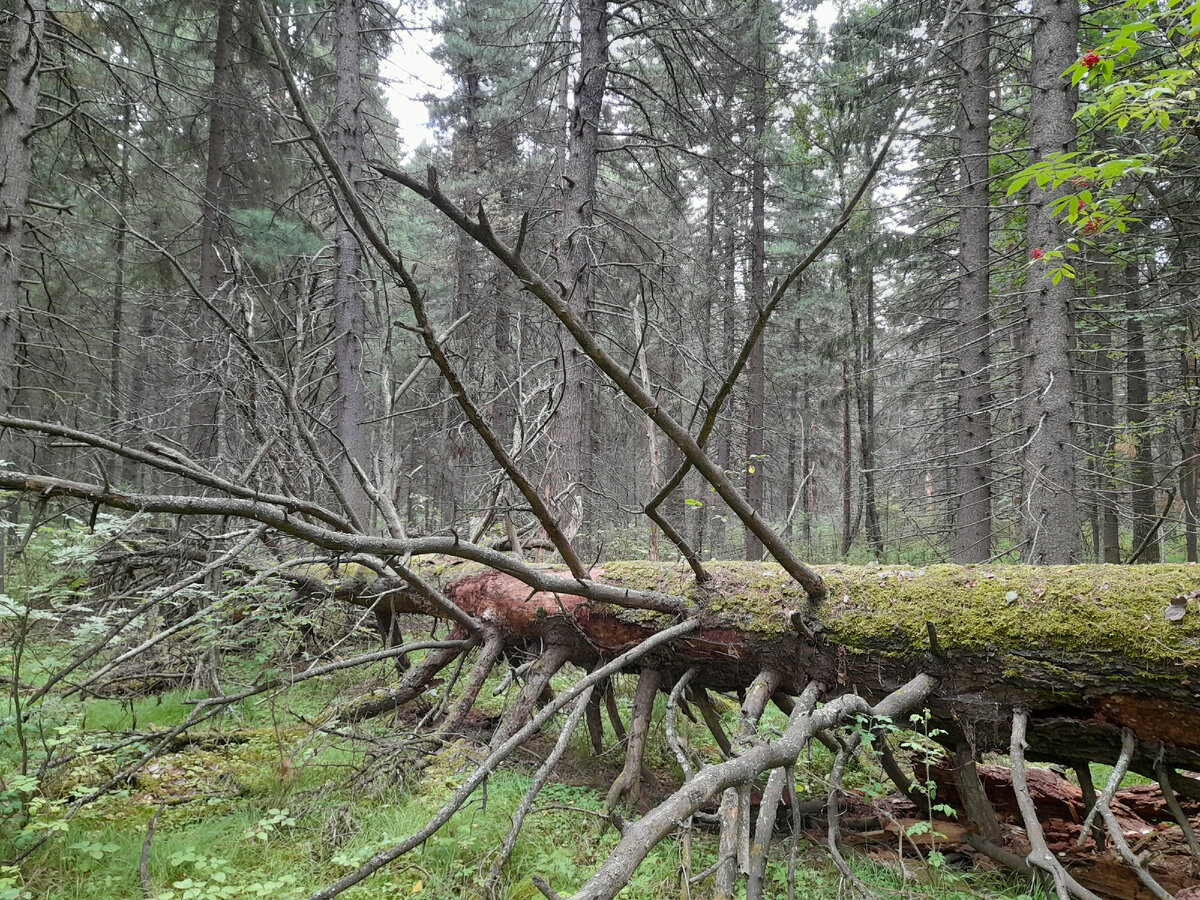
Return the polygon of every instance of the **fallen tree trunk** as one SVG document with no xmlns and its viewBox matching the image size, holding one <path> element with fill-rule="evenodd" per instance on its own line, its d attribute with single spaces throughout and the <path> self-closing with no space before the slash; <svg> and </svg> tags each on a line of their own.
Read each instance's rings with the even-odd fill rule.
<svg viewBox="0 0 1200 900">
<path fill-rule="evenodd" d="M 226 512 L 270 528 L 361 563 L 363 572 L 397 572 L 396 578 L 367 575 L 330 585 L 330 568 L 290 571 L 271 548 L 267 562 L 250 546 L 221 566 L 290 582 L 301 597 L 342 599 L 377 612 L 389 645 L 400 641 L 392 626 L 397 615 L 414 613 L 453 620 L 455 633 L 407 671 L 398 686 L 344 711 L 348 719 L 391 710 L 419 696 L 448 665 L 465 672 L 465 654 L 480 648 L 451 705 L 449 693 L 424 720 L 448 738 L 470 712 L 485 678 L 504 656 L 531 658 L 524 686 L 495 729 L 487 758 L 429 825 L 312 897 L 327 900 L 408 852 L 441 827 L 499 764 L 569 702 L 587 710 L 593 742 L 600 710 L 588 697 L 609 697 L 608 680 L 618 672 L 639 672 L 639 687 L 623 773 L 639 773 L 655 690 L 697 706 L 725 760 L 699 767 L 674 794 L 637 822 L 623 824 L 626 836 L 576 897 L 609 900 L 651 847 L 720 796 L 722 844 L 736 849 L 716 870 L 717 885 L 760 884 L 749 863 L 766 858 L 775 816 L 761 814 L 749 839 L 750 797 L 764 779 L 775 804 L 803 747 L 815 739 L 836 752 L 828 799 L 830 856 L 848 881 L 855 880 L 839 849 L 838 798 L 846 762 L 868 729 L 886 731 L 873 717 L 885 712 L 903 726 L 912 712 L 952 747 L 956 759 L 972 759 L 980 750 L 1008 750 L 1014 761 L 1014 790 L 1023 806 L 1032 805 L 1022 758 L 1058 761 L 1077 769 L 1088 761 L 1115 762 L 1160 781 L 1167 804 L 1194 792 L 1196 781 L 1174 770 L 1200 770 L 1200 693 L 1193 684 L 1200 662 L 1200 615 L 1193 608 L 1198 570 L 1187 566 L 1115 567 L 932 566 L 924 569 L 826 567 L 819 572 L 825 593 L 812 598 L 776 564 L 714 563 L 703 585 L 685 567 L 641 562 L 610 562 L 578 578 L 449 537 L 411 538 L 338 533 L 266 504 L 239 500 Z M 222 508 L 206 498 L 120 495 L 95 485 L 0 472 L 0 484 L 125 508 L 187 514 Z M 1042 840 L 1028 858 L 1080 900 L 1096 896 L 1070 878 Z M 744 698 L 736 733 L 725 734 L 706 692 L 731 691 Z M 791 717 L 783 741 L 758 733 L 757 722 L 770 701 Z M 1121 837 L 1107 791 L 1094 804 L 1123 860 L 1136 859 Z M 549 679 L 567 662 L 591 672 L 567 691 L 548 692 Z M 177 732 L 248 694 L 208 697 Z M 973 768 L 955 782 L 989 810 L 988 797 Z M 610 803 L 636 802 L 636 778 L 626 778 L 610 792 Z M 85 801 L 127 778 L 155 748 Z M 1012 853 L 983 840 L 987 852 L 1011 863 Z M 1154 883 L 1148 871 L 1129 863 L 1140 883 Z M 888 774 L 910 790 L 895 761 Z M 397 657 L 415 647 L 395 646 L 381 653 Z M 383 657 L 369 653 L 338 668 Z M 86 655 L 68 665 L 56 679 L 88 659 Z M 1021 809 L 1027 830 L 1038 820 Z"/>
<path fill-rule="evenodd" d="M 594 581 L 685 597 L 702 630 L 655 653 L 647 663 L 661 671 L 667 687 L 693 665 L 700 666 L 694 685 L 722 691 L 744 690 L 762 670 L 780 673 L 782 693 L 796 695 L 810 680 L 825 683 L 829 695 L 852 691 L 878 699 L 923 671 L 938 681 L 928 701 L 935 724 L 966 723 L 977 750 L 1006 748 L 1012 709 L 1030 709 L 1029 758 L 1071 764 L 1081 759 L 1115 762 L 1125 727 L 1139 738 L 1131 768 L 1153 778 L 1156 759 L 1184 769 L 1200 769 L 1200 613 L 1184 603 L 1184 616 L 1170 622 L 1165 611 L 1200 585 L 1200 570 L 1184 565 L 1032 567 L 1020 566 L 933 566 L 922 569 L 827 567 L 819 569 L 830 593 L 815 611 L 798 586 L 775 564 L 714 563 L 712 583 L 697 587 L 688 570 L 667 564 L 621 561 L 593 571 Z M 570 661 L 586 669 L 635 645 L 673 620 L 662 614 L 614 607 L 575 596 L 537 592 L 509 575 L 455 564 L 437 570 L 447 596 L 472 617 L 495 629 L 509 648 L 551 643 L 565 647 Z M 378 604 L 396 613 L 430 612 L 428 605 L 397 581 L 344 584 L 337 594 L 362 605 Z M 807 621 L 818 623 L 814 637 L 803 633 Z"/>
</svg>

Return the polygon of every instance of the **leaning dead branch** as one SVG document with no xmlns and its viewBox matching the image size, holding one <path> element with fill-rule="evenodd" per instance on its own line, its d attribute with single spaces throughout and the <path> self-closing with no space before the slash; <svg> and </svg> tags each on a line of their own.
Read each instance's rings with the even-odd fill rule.
<svg viewBox="0 0 1200 900">
<path fill-rule="evenodd" d="M 537 771 L 512 818 L 511 826 L 497 853 L 497 857 L 490 868 L 487 880 L 487 891 L 490 896 L 498 888 L 503 869 L 516 845 L 523 823 L 539 793 L 562 756 L 586 709 L 596 688 L 592 685 L 586 688 L 580 695 L 562 728 L 553 748 Z"/>
<path fill-rule="evenodd" d="M 790 774 L 790 768 L 780 767 L 772 770 L 761 799 L 750 855 L 746 892 L 746 900 L 763 900 L 768 855 L 776 823 L 777 811 L 784 794 L 787 778 Z"/>
<path fill-rule="evenodd" d="M 641 794 L 644 753 L 649 733 L 654 701 L 657 694 L 660 674 L 656 668 L 644 667 L 640 673 L 635 695 L 625 756 L 625 764 L 619 776 L 609 790 L 606 800 L 606 808 L 611 811 L 617 809 L 624 800 L 631 807 L 635 807 Z"/>
<path fill-rule="evenodd" d="M 1159 885 L 1147 869 L 1147 860 L 1138 857 L 1126 841 L 1120 824 L 1111 808 L 1111 801 L 1125 774 L 1126 764 L 1115 767 L 1102 795 L 1097 801 L 1093 810 L 1103 819 L 1110 840 L 1119 857 L 1133 870 L 1145 888 L 1160 900 L 1172 900 L 1172 894 Z M 1123 741 L 1121 757 L 1124 760 L 1131 759 L 1136 749 L 1136 739 L 1131 729 L 1126 729 L 1122 736 Z"/>
<path fill-rule="evenodd" d="M 1013 788 L 1031 846 L 1027 859 L 1030 865 L 1048 874 L 1053 881 L 1059 900 L 1068 900 L 1072 896 L 1084 900 L 1101 900 L 1096 895 L 1078 883 L 1065 869 L 1048 847 L 1028 787 L 1025 764 L 1026 741 L 1025 736 L 1029 713 L 1021 708 L 1014 712 L 1011 737 L 1010 754 Z"/>
<path fill-rule="evenodd" d="M 839 739 L 832 769 L 829 778 L 829 787 L 826 812 L 827 822 L 827 849 L 843 881 L 849 884 L 856 895 L 866 898 L 873 898 L 873 894 L 865 884 L 852 870 L 842 854 L 839 806 L 838 802 L 843 789 L 843 779 L 846 765 L 855 746 Z"/>
<path fill-rule="evenodd" d="M 1190 821 L 1180 805 L 1173 787 L 1168 767 L 1160 761 L 1156 767 L 1157 780 L 1168 808 L 1176 822 L 1180 827 L 1190 850 L 1196 859 L 1200 861 L 1200 845 Z"/>
</svg>

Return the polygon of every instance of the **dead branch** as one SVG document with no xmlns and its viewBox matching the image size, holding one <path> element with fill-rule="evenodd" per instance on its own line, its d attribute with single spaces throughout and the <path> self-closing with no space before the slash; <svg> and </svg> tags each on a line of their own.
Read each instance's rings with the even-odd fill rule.
<svg viewBox="0 0 1200 900">
<path fill-rule="evenodd" d="M 153 900 L 154 895 L 149 867 L 149 862 L 152 843 L 158 819 L 164 809 L 164 805 L 160 805 L 150 819 L 141 850 L 139 862 L 139 876 L 145 900 Z"/>
<path fill-rule="evenodd" d="M 874 895 L 861 879 L 850 868 L 841 851 L 840 817 L 838 800 L 843 788 L 842 782 L 846 764 L 852 753 L 857 741 L 853 745 L 838 739 L 838 748 L 829 779 L 826 814 L 827 818 L 827 846 L 830 856 L 843 880 L 849 884 L 857 894 L 865 898 L 873 898 Z"/>
<path fill-rule="evenodd" d="M 620 774 L 608 792 L 605 805 L 608 810 L 615 810 L 623 800 L 635 808 L 641 792 L 644 753 L 649 732 L 651 716 L 660 678 L 658 670 L 651 667 L 644 667 L 640 674 L 634 700 L 624 766 Z"/>
<path fill-rule="evenodd" d="M 1157 780 L 1168 808 L 1176 822 L 1180 827 L 1191 852 L 1196 859 L 1200 861 L 1200 844 L 1189 819 L 1181 807 L 1173 787 L 1168 767 L 1160 761 L 1156 767 Z"/>
<path fill-rule="evenodd" d="M 582 597 L 619 606 L 679 614 L 686 612 L 687 604 L 681 599 L 658 592 L 616 587 L 588 579 L 563 578 L 517 560 L 507 554 L 487 547 L 468 543 L 453 536 L 437 535 L 405 539 L 332 530 L 295 517 L 295 504 L 277 504 L 234 497 L 211 497 L 140 494 L 118 491 L 108 486 L 0 469 L 0 489 L 55 496 L 72 497 L 131 512 L 205 516 L 234 516 L 266 525 L 275 530 L 330 551 L 351 555 L 360 553 L 397 560 L 409 557 L 441 554 L 469 560 L 518 577 L 532 589 Z M 457 620 L 465 614 L 444 607 L 444 612 Z M 428 598 L 437 607 L 436 593 Z"/>
<path fill-rule="evenodd" d="M 1014 711 L 1010 749 L 1013 786 L 1031 847 L 1027 860 L 1030 865 L 1051 875 L 1059 900 L 1068 900 L 1072 894 L 1080 900 L 1101 900 L 1096 895 L 1082 886 L 1069 874 L 1047 846 L 1028 787 L 1025 766 L 1025 734 L 1028 717 L 1027 711 L 1020 709 Z"/>
<path fill-rule="evenodd" d="M 700 625 L 696 619 L 688 619 L 659 633 L 611 662 L 589 674 L 549 703 L 502 745 L 492 750 L 484 761 L 422 829 L 409 838 L 375 855 L 362 866 L 333 884 L 310 895 L 309 900 L 330 900 L 422 843 L 441 828 L 483 782 L 489 774 L 517 748 L 537 732 L 559 711 L 590 687 L 622 669 L 659 646 L 695 630 Z"/>
<path fill-rule="evenodd" d="M 775 826 L 778 807 L 782 799 L 787 775 L 790 770 L 781 767 L 772 770 L 761 799 L 758 818 L 755 827 L 753 844 L 751 848 L 746 893 L 746 900 L 762 900 L 768 855 Z"/>
<path fill-rule="evenodd" d="M 580 695 L 561 730 L 555 745 L 535 774 L 534 778 L 513 815 L 510 829 L 501 845 L 487 878 L 487 889 L 489 894 L 494 893 L 499 884 L 502 871 L 514 848 L 525 818 L 549 776 L 563 754 L 595 690 L 595 686 L 589 686 Z"/>
<path fill-rule="evenodd" d="M 814 683 L 805 689 L 780 740 L 757 744 L 734 759 L 703 768 L 686 784 L 636 822 L 629 823 L 617 846 L 593 877 L 574 895 L 573 900 L 611 900 L 628 880 L 649 851 L 676 828 L 677 824 L 724 790 L 746 783 L 759 773 L 794 763 L 814 733 L 827 728 L 857 713 L 879 716 L 896 716 L 924 701 L 935 683 L 929 676 L 921 674 L 873 707 L 857 695 L 844 695 L 813 711 L 820 687 Z"/>
<path fill-rule="evenodd" d="M 1093 812 L 1097 812 L 1104 821 L 1111 842 L 1117 853 L 1126 864 L 1132 868 L 1144 887 L 1160 900 L 1173 900 L 1173 895 L 1162 888 L 1149 872 L 1146 864 L 1147 860 L 1137 856 L 1126 841 L 1120 824 L 1111 810 L 1111 799 L 1123 779 L 1125 767 L 1115 768 L 1101 797 L 1097 800 Z M 1131 729 L 1126 729 L 1123 734 L 1122 759 L 1132 759 L 1136 748 L 1136 739 Z"/>
</svg>

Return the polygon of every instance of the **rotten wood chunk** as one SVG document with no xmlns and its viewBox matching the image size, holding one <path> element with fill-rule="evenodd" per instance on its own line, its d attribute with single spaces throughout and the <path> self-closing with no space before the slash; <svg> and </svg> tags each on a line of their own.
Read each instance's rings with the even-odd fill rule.
<svg viewBox="0 0 1200 900">
<path fill-rule="evenodd" d="M 1081 788 L 1052 769 L 1029 768 L 1028 775 L 1030 792 L 1041 815 L 1047 818 L 1055 818 L 1076 824 L 1082 823 L 1086 814 Z M 1155 784 L 1123 788 L 1117 792 L 1111 809 L 1129 834 L 1142 834 L 1153 824 L 1174 822 L 1159 785 Z M 980 779 L 990 801 L 999 814 L 1015 817 L 1019 816 L 1009 768 L 1001 765 L 978 765 Z M 935 766 L 930 768 L 930 776 L 936 785 L 938 800 L 961 810 L 962 804 L 951 771 L 943 767 Z M 1200 817 L 1200 801 L 1180 799 L 1181 806 L 1190 817 Z"/>
</svg>

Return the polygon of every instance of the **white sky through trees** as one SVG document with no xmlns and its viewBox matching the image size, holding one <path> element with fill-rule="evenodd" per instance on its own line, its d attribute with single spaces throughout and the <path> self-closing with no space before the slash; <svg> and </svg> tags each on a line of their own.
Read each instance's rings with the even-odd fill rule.
<svg viewBox="0 0 1200 900">
<path fill-rule="evenodd" d="M 430 95 L 445 95 L 453 88 L 452 81 L 442 65 L 433 58 L 439 39 L 433 24 L 436 12 L 429 3 L 418 0 L 399 11 L 404 27 L 393 35 L 393 47 L 388 56 L 382 60 L 381 71 L 390 110 L 397 120 L 401 154 L 408 157 L 425 141 L 432 142 L 434 137 L 425 100 Z M 793 28 L 801 28 L 809 16 L 814 16 L 823 32 L 837 19 L 839 4 L 825 0 L 813 9 L 792 9 Z"/>
</svg>

